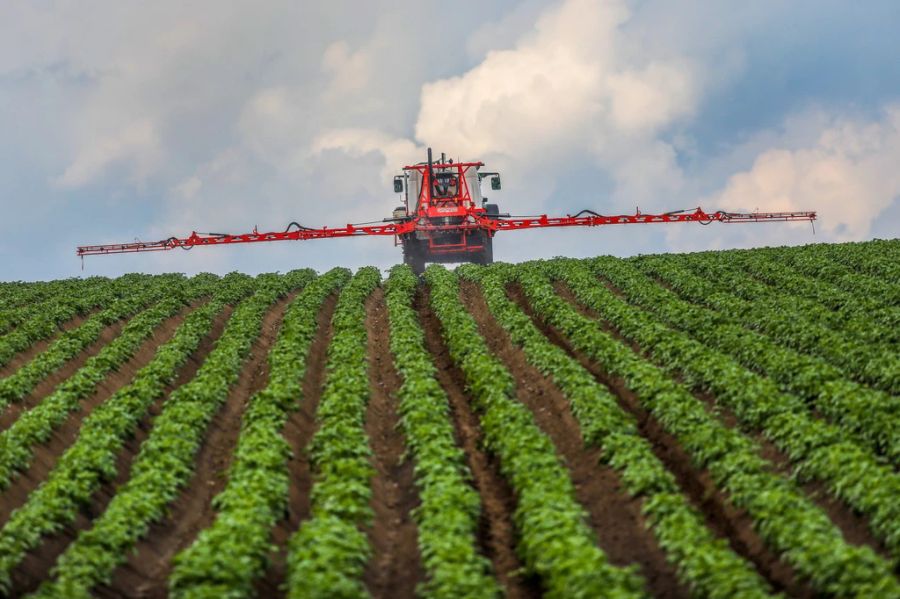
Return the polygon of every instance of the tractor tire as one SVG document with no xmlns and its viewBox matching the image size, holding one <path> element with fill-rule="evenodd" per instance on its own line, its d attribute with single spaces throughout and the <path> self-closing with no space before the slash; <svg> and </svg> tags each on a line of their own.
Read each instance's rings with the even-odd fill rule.
<svg viewBox="0 0 900 599">
<path fill-rule="evenodd" d="M 425 269 L 425 256 L 419 242 L 413 239 L 403 240 L 403 252 L 404 264 L 409 265 L 416 275 L 421 275 Z"/>
<path fill-rule="evenodd" d="M 487 218 L 495 218 L 499 217 L 499 208 L 498 204 L 489 203 L 484 205 Z"/>
<path fill-rule="evenodd" d="M 483 257 L 484 264 L 488 265 L 492 264 L 494 260 L 493 253 L 493 245 L 492 247 L 493 238 L 487 233 L 485 233 L 484 249 L 482 253 Z"/>
<path fill-rule="evenodd" d="M 474 264 L 485 265 L 489 265 L 493 263 L 493 258 L 492 237 L 486 232 L 481 235 L 483 235 L 482 243 L 484 247 L 481 251 L 474 255 L 472 260 Z"/>
</svg>

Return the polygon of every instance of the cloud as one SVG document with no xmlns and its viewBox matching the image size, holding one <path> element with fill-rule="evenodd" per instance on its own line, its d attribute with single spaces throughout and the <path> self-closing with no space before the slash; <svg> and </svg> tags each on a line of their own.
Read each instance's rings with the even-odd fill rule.
<svg viewBox="0 0 900 599">
<path fill-rule="evenodd" d="M 817 228 L 833 241 L 848 241 L 866 239 L 876 218 L 900 196 L 900 105 L 886 106 L 880 119 L 868 120 L 837 115 L 820 115 L 817 120 L 823 120 L 824 124 L 813 141 L 797 148 L 789 130 L 783 134 L 779 144 L 759 153 L 748 170 L 733 175 L 722 190 L 712 197 L 712 203 L 719 208 L 736 211 L 741 210 L 779 211 L 790 210 L 816 210 L 819 217 Z"/>
<path fill-rule="evenodd" d="M 78 187 L 87 184 L 105 172 L 114 165 L 126 163 L 130 166 L 131 179 L 137 183 L 142 183 L 151 172 L 156 169 L 161 161 L 162 155 L 158 131 L 152 122 L 146 119 L 141 119 L 126 126 L 113 135 L 98 139 L 85 146 L 57 180 L 58 185 L 68 188 Z"/>
<path fill-rule="evenodd" d="M 314 154 L 319 154 L 329 150 L 340 150 L 351 156 L 357 157 L 370 153 L 377 153 L 382 155 L 384 159 L 384 165 L 383 178 L 388 178 L 402 166 L 420 161 L 424 148 L 407 139 L 391 136 L 376 129 L 335 129 L 322 134 L 313 140 L 310 151 Z"/>
<path fill-rule="evenodd" d="M 646 164 L 648 154 L 661 157 L 665 171 L 671 165 L 664 153 L 651 149 L 663 142 L 657 134 L 693 110 L 699 90 L 689 62 L 676 56 L 655 56 L 649 48 L 639 55 L 625 50 L 623 27 L 631 17 L 625 2 L 593 0 L 567 0 L 544 10 L 529 33 L 524 34 L 511 49 L 489 51 L 482 62 L 462 75 L 429 83 L 422 88 L 420 112 L 416 124 L 416 138 L 427 144 L 450 148 L 466 156 L 506 155 L 525 161 L 563 162 L 587 151 L 616 177 L 627 172 L 632 158 Z"/>
<path fill-rule="evenodd" d="M 461 74 L 433 80 L 422 85 L 413 136 L 405 140 L 373 129 L 334 128 L 318 135 L 312 145 L 314 152 L 326 147 L 351 153 L 377 150 L 388 158 L 388 168 L 398 168 L 407 151 L 428 145 L 459 159 L 478 159 L 512 174 L 512 181 L 531 178 L 516 198 L 522 209 L 539 209 L 554 187 L 550 178 L 567 176 L 567 171 L 589 165 L 603 169 L 614 181 L 618 195 L 636 203 L 652 203 L 681 186 L 682 176 L 668 131 L 693 113 L 702 88 L 690 61 L 670 51 L 657 57 L 650 48 L 634 51 L 623 28 L 632 17 L 626 2 L 618 0 L 564 0 L 539 10 L 532 4 L 489 26 L 482 26 L 474 35 L 469 51 L 486 50 L 482 60 Z M 343 44 L 330 47 L 325 63 L 337 71 L 334 82 L 343 80 L 343 70 L 354 74 L 364 59 Z M 495 31 L 513 47 L 504 49 L 490 48 L 489 41 Z M 539 183 L 530 177 L 538 164 L 548 173 Z M 514 39 L 505 31 L 509 26 L 520 32 Z"/>
</svg>

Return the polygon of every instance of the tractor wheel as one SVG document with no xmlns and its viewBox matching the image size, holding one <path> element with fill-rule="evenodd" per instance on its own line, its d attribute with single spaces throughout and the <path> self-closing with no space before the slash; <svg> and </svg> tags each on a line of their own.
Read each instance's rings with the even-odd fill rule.
<svg viewBox="0 0 900 599">
<path fill-rule="evenodd" d="M 473 256 L 473 262 L 482 265 L 489 265 L 493 263 L 493 258 L 492 237 L 486 232 L 484 232 L 482 242 L 484 247 L 481 251 Z"/>
<path fill-rule="evenodd" d="M 485 232 L 484 249 L 482 253 L 484 264 L 488 265 L 492 264 L 494 260 L 493 255 L 493 249 L 492 244 L 493 240 L 491 236 Z"/>
<path fill-rule="evenodd" d="M 404 264 L 409 265 L 415 274 L 419 275 L 423 273 L 425 269 L 425 256 L 419 243 L 415 240 L 403 240 L 403 250 Z"/>
<path fill-rule="evenodd" d="M 499 217 L 499 208 L 498 204 L 488 203 L 484 205 L 484 207 L 486 212 L 486 216 L 490 218 L 495 218 Z"/>
</svg>

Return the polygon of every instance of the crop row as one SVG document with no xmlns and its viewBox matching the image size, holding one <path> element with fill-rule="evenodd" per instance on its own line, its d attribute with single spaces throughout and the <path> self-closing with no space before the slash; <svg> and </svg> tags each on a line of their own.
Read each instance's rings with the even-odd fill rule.
<svg viewBox="0 0 900 599">
<path fill-rule="evenodd" d="M 743 368 L 729 357 L 712 348 L 735 337 L 717 327 L 702 326 L 702 314 L 693 314 L 691 308 L 635 271 L 630 265 L 614 259 L 598 259 L 592 263 L 618 285 L 630 300 L 644 307 L 647 313 L 626 304 L 576 265 L 568 270 L 569 284 L 580 301 L 598 312 L 624 335 L 637 342 L 673 375 L 682 375 L 686 383 L 702 391 L 712 391 L 717 401 L 731 409 L 745 428 L 762 432 L 794 461 L 798 472 L 805 477 L 824 482 L 832 494 L 867 516 L 874 531 L 899 558 L 900 551 L 900 506 L 894 498 L 900 493 L 900 476 L 889 467 L 879 463 L 875 456 L 845 439 L 845 435 L 835 427 L 812 417 L 802 401 L 796 397 L 779 393 L 773 382 Z M 701 326 L 685 327 L 701 341 L 692 339 L 686 334 L 665 328 L 651 314 L 658 313 L 685 323 L 689 318 Z"/>
<path fill-rule="evenodd" d="M 35 446 L 47 440 L 56 428 L 64 422 L 69 413 L 78 408 L 81 401 L 92 394 L 109 373 L 117 369 L 132 357 L 141 345 L 163 321 L 183 308 L 186 302 L 209 293 L 218 283 L 216 278 L 204 277 L 194 285 L 175 287 L 171 290 L 172 297 L 165 299 L 132 319 L 119 335 L 92 357 L 76 372 L 36 405 L 19 416 L 9 428 L 0 433 L 0 488 L 5 488 L 30 464 Z"/>
<path fill-rule="evenodd" d="M 0 283 L 0 316 L 8 310 L 40 302 L 48 296 L 67 287 L 81 283 L 82 279 L 71 278 L 63 280 L 40 282 L 25 282 L 17 281 Z"/>
<path fill-rule="evenodd" d="M 827 252 L 828 245 L 817 245 L 797 248 L 779 248 L 760 250 L 785 262 L 800 271 L 821 281 L 832 284 L 856 297 L 860 304 L 869 308 L 896 306 L 900 303 L 900 285 L 896 276 L 892 278 L 875 278 L 879 275 L 872 276 L 872 270 L 865 267 L 865 264 L 890 263 L 875 247 L 866 246 L 866 251 L 871 253 L 866 259 L 859 259 L 853 267 L 847 266 L 826 256 L 823 252 Z M 840 251 L 847 252 L 849 244 L 841 244 Z"/>
<path fill-rule="evenodd" d="M 756 358 L 767 362 L 767 372 L 788 390 L 806 397 L 814 397 L 820 395 L 826 383 L 836 383 L 839 388 L 830 390 L 829 395 L 836 397 L 852 395 L 865 397 L 867 405 L 877 405 L 883 396 L 874 389 L 868 389 L 847 379 L 854 374 L 831 364 L 821 357 L 777 343 L 784 337 L 777 334 L 768 334 L 773 351 Z M 758 312 L 755 304 L 718 291 L 712 284 L 671 260 L 648 257 L 636 263 L 642 270 L 663 280 L 682 297 L 715 310 L 721 318 L 741 325 L 746 334 L 754 333 L 754 328 L 742 321 L 746 318 L 759 323 L 771 317 L 773 323 L 764 329 L 774 329 L 791 316 L 774 314 L 764 311 Z M 863 367 L 876 375 L 889 387 L 895 379 L 900 381 L 900 371 L 890 365 L 899 359 L 894 351 L 887 351 Z M 760 334 L 772 332 L 763 329 Z M 858 374 L 857 378 L 868 378 Z M 851 358 L 855 362 L 861 358 Z"/>
<path fill-rule="evenodd" d="M 386 296 L 390 325 L 390 348 L 403 381 L 399 394 L 400 424 L 414 461 L 414 470 L 421 503 L 414 513 L 418 531 L 418 543 L 428 577 L 420 592 L 426 597 L 495 597 L 500 595 L 500 589 L 490 571 L 490 564 L 477 550 L 476 535 L 480 510 L 479 496 L 470 484 L 471 474 L 466 464 L 463 451 L 457 446 L 450 418 L 448 398 L 437 380 L 435 366 L 424 344 L 424 334 L 412 304 L 418 281 L 409 266 L 397 266 L 392 270 L 386 286 Z"/>
<path fill-rule="evenodd" d="M 12 331 L 0 337 L 0 366 L 6 365 L 16 354 L 30 347 L 35 343 L 50 337 L 59 331 L 60 325 L 78 315 L 82 315 L 95 308 L 104 308 L 120 298 L 142 294 L 145 290 L 154 288 L 157 277 L 142 275 L 126 275 L 115 280 L 88 287 L 77 298 L 60 298 L 45 305 L 30 318 Z"/>
<path fill-rule="evenodd" d="M 853 272 L 857 272 L 896 285 L 900 279 L 900 239 L 886 240 L 876 239 L 862 243 L 819 244 L 808 247 L 795 248 L 797 255 L 816 254 L 841 265 Z"/>
<path fill-rule="evenodd" d="M 900 583 L 891 575 L 892 566 L 868 548 L 849 545 L 825 513 L 804 496 L 792 481 L 771 472 L 769 463 L 759 456 L 756 444 L 738 431 L 725 426 L 682 386 L 657 367 L 599 328 L 596 322 L 578 313 L 576 309 L 554 293 L 548 280 L 535 277 L 521 277 L 522 288 L 538 314 L 567 337 L 574 347 L 614 376 L 621 377 L 638 399 L 691 456 L 697 467 L 706 468 L 717 485 L 728 493 L 732 504 L 746 510 L 762 539 L 820 592 L 836 596 L 888 596 L 900 594 Z M 577 264 L 558 262 L 550 265 L 559 277 L 566 280 L 576 294 L 582 283 L 590 287 L 593 283 Z M 673 335 L 672 331 L 658 324 L 645 332 L 663 341 Z M 633 313 L 612 324 L 621 331 Z M 540 270 L 543 265 L 534 264 L 519 267 L 523 270 Z"/>
<path fill-rule="evenodd" d="M 132 433 L 151 405 L 175 379 L 179 368 L 184 364 L 210 330 L 215 316 L 223 310 L 227 302 L 235 301 L 250 291 L 253 279 L 240 275 L 229 275 L 221 281 L 211 301 L 189 314 L 168 342 L 159 347 L 152 361 L 138 372 L 132 381 L 95 409 L 83 422 L 78 437 L 61 457 L 46 479 L 27 499 L 26 503 L 14 512 L 0 532 L 0 589 L 9 591 L 11 571 L 21 562 L 26 552 L 36 547 L 44 536 L 62 529 L 65 524 L 74 520 L 80 507 L 89 503 L 91 497 L 102 482 L 115 476 L 115 459 L 127 436 Z"/>
<path fill-rule="evenodd" d="M 254 295 L 237 306 L 217 343 L 191 381 L 172 392 L 150 430 L 131 466 L 128 481 L 119 487 L 103 513 L 93 520 L 90 528 L 80 533 L 61 555 L 51 573 L 52 579 L 42 584 L 36 595 L 42 597 L 87 597 L 94 586 L 109 581 L 116 567 L 127 559 L 128 552 L 147 531 L 152 523 L 164 517 L 168 506 L 193 474 L 194 460 L 210 421 L 228 397 L 229 390 L 236 382 L 252 346 L 260 333 L 264 315 L 279 297 L 310 280 L 315 274 L 306 270 L 291 272 L 285 275 L 262 275 L 256 278 Z M 121 433 L 126 426 L 111 421 L 104 423 Z M 133 413 L 123 417 L 133 427 L 138 420 Z M 94 433 L 98 437 L 108 436 L 110 432 L 101 430 Z M 104 473 L 108 478 L 114 471 L 110 469 Z M 69 486 L 78 484 L 69 479 Z"/>
<path fill-rule="evenodd" d="M 753 387 L 762 397 L 770 397 L 773 412 L 760 412 L 757 407 L 752 425 L 762 427 L 765 418 L 789 409 L 798 414 L 806 413 L 806 404 L 795 397 L 782 395 L 778 388 L 812 402 L 816 410 L 845 432 L 848 437 L 883 454 L 894 464 L 900 464 L 900 435 L 892 423 L 900 411 L 897 400 L 887 394 L 845 379 L 840 371 L 816 358 L 785 349 L 768 337 L 740 326 L 722 314 L 683 300 L 673 293 L 652 282 L 630 263 L 611 258 L 597 258 L 586 262 L 594 273 L 611 281 L 630 301 L 673 327 L 685 331 L 708 346 L 731 356 L 742 365 L 771 379 L 757 381 Z M 726 388 L 711 374 L 704 378 L 706 386 L 715 385 L 724 393 L 746 394 L 746 387 Z M 675 279 L 682 272 L 655 264 L 650 269 Z M 688 365 L 695 368 L 702 367 L 695 361 Z"/>
<path fill-rule="evenodd" d="M 832 330 L 811 318 L 791 300 L 772 300 L 760 295 L 759 288 L 769 289 L 764 285 L 754 281 L 735 269 L 732 263 L 723 263 L 720 258 L 708 255 L 691 255 L 689 270 L 679 265 L 685 263 L 683 257 L 656 257 L 653 262 L 662 264 L 660 276 L 687 299 L 713 307 L 728 318 L 748 327 L 761 331 L 780 343 L 805 353 L 816 355 L 836 367 L 836 373 L 843 378 L 854 378 L 861 382 L 891 393 L 900 392 L 900 356 L 886 344 L 864 343 Z"/>
<path fill-rule="evenodd" d="M 552 380 L 570 402 L 573 414 L 579 423 L 585 444 L 602 448 L 603 459 L 618 471 L 629 494 L 643 499 L 643 513 L 668 559 L 677 569 L 679 577 L 697 597 L 720 598 L 769 596 L 768 585 L 749 564 L 731 550 L 726 540 L 716 538 L 706 526 L 701 515 L 687 502 L 673 476 L 653 452 L 650 443 L 639 433 L 636 420 L 619 406 L 615 397 L 575 360 L 541 333 L 522 310 L 506 296 L 505 286 L 515 275 L 513 268 L 505 265 L 496 265 L 489 270 L 463 267 L 462 276 L 479 281 L 490 311 L 517 346 L 521 347 L 528 362 Z M 518 276 L 524 278 L 536 276 L 534 272 L 522 271 Z"/>
<path fill-rule="evenodd" d="M 288 460 L 291 449 L 281 433 L 290 412 L 302 401 L 302 383 L 306 370 L 307 354 L 317 330 L 317 316 L 325 299 L 344 285 L 351 275 L 347 269 L 334 269 L 307 285 L 286 311 L 277 339 L 268 356 L 270 369 L 267 386 L 251 398 L 242 419 L 241 430 L 226 487 L 213 501 L 217 514 L 214 523 L 200 533 L 194 543 L 175 557 L 169 582 L 170 596 L 189 598 L 214 597 L 252 597 L 254 581 L 262 575 L 267 564 L 272 528 L 287 510 L 289 485 Z"/>
<path fill-rule="evenodd" d="M 356 597 L 366 595 L 362 575 L 371 552 L 368 540 L 361 528 L 372 520 L 371 481 L 374 471 L 370 461 L 371 451 L 364 426 L 369 387 L 366 353 L 367 343 L 365 300 L 380 283 L 380 274 L 376 268 L 368 267 L 359 270 L 343 289 L 333 316 L 333 338 L 328 348 L 325 386 L 315 415 L 319 426 L 309 445 L 309 459 L 315 476 L 311 494 L 311 516 L 290 539 L 288 545 L 288 597 Z"/>
<path fill-rule="evenodd" d="M 6 378 L 0 379 L 0 406 L 19 401 L 33 390 L 35 386 L 98 339 L 104 327 L 116 321 L 127 317 L 142 309 L 143 313 L 136 316 L 133 321 L 142 322 L 148 320 L 147 314 L 164 312 L 167 316 L 188 302 L 208 293 L 217 280 L 213 275 L 203 276 L 187 281 L 180 274 L 157 280 L 155 285 L 143 291 L 116 301 L 108 308 L 92 316 L 77 328 L 64 332 L 46 349 Z M 144 308 L 161 298 L 161 302 L 155 306 Z M 130 328 L 127 324 L 122 334 Z"/>
<path fill-rule="evenodd" d="M 86 279 L 71 279 L 51 281 L 44 283 L 26 285 L 0 302 L 0 334 L 5 334 L 13 328 L 35 316 L 44 314 L 54 302 L 67 302 L 84 294 L 90 292 L 92 287 L 99 286 L 109 286 L 110 280 L 100 277 L 90 277 Z"/>
<path fill-rule="evenodd" d="M 864 342 L 893 343 L 900 341 L 900 311 L 897 307 L 868 309 L 861 307 L 854 296 L 831 285 L 824 285 L 819 281 L 798 272 L 784 263 L 758 251 L 728 252 L 732 256 L 734 264 L 757 279 L 771 286 L 770 292 L 795 301 L 797 306 L 812 318 L 833 328 L 841 330 Z"/>
<path fill-rule="evenodd" d="M 560 462 L 552 442 L 537 426 L 530 411 L 515 398 L 515 385 L 511 374 L 489 350 L 473 318 L 465 309 L 460 301 L 457 275 L 433 264 L 426 270 L 425 277 L 431 289 L 431 306 L 441 323 L 444 337 L 451 356 L 463 373 L 475 409 L 479 416 L 487 448 L 498 456 L 502 473 L 510 483 L 517 500 L 514 519 L 520 534 L 518 550 L 527 571 L 540 577 L 548 597 L 642 596 L 643 580 L 630 568 L 619 568 L 609 563 L 586 523 L 586 512 L 575 499 L 573 485 L 566 469 Z"/>
</svg>

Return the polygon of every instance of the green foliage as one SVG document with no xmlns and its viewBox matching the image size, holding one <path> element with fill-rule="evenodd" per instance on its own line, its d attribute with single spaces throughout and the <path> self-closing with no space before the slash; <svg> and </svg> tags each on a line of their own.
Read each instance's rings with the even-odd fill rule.
<svg viewBox="0 0 900 599">
<path fill-rule="evenodd" d="M 500 595 L 500 588 L 490 573 L 490 563 L 478 553 L 475 540 L 480 509 L 479 497 L 471 485 L 471 477 L 462 451 L 455 442 L 447 398 L 436 378 L 435 366 L 424 344 L 424 334 L 411 305 L 418 281 L 408 266 L 393 267 L 385 288 L 390 324 L 390 348 L 403 381 L 399 394 L 400 424 L 415 462 L 415 473 L 421 504 L 413 514 L 418 527 L 418 542 L 428 579 L 419 590 L 422 596 L 452 599 L 462 597 L 495 597 Z"/>
<path fill-rule="evenodd" d="M 516 494 L 515 522 L 520 532 L 519 552 L 528 571 L 540 576 L 548 597 L 643 597 L 642 581 L 632 569 L 613 566 L 596 544 L 592 532 L 586 524 L 586 514 L 574 497 L 574 490 L 567 470 L 560 462 L 550 439 L 538 428 L 530 411 L 515 399 L 514 382 L 511 375 L 489 351 L 472 316 L 465 310 L 458 296 L 458 281 L 456 275 L 432 264 L 424 274 L 431 290 L 431 306 L 440 321 L 451 356 L 463 372 L 475 409 L 479 414 L 487 449 L 499 457 L 501 469 Z"/>
<path fill-rule="evenodd" d="M 644 283 L 640 292 L 632 293 L 632 299 L 651 311 L 665 311 L 665 318 L 676 326 L 690 331 L 702 341 L 733 356 L 744 365 L 772 379 L 783 390 L 813 402 L 815 408 L 858 440 L 885 454 L 894 464 L 900 464 L 900 430 L 891 425 L 900 413 L 900 402 L 897 398 L 848 380 L 844 372 L 819 358 L 784 347 L 777 339 L 763 335 L 738 324 L 742 319 L 763 320 L 773 314 L 764 304 L 756 305 L 716 291 L 703 279 L 669 259 L 654 257 L 637 262 L 641 269 L 660 277 L 685 297 L 715 306 L 718 311 L 710 311 L 685 301 L 677 301 L 672 294 Z M 598 258 L 592 262 L 597 272 L 604 273 L 607 269 L 612 277 L 628 267 L 613 259 Z M 884 351 L 882 360 L 869 363 L 885 365 L 888 379 L 900 377 L 900 369 L 888 364 L 897 361 L 896 352 Z M 638 283 L 641 275 L 631 272 L 616 278 L 625 290 Z"/>
<path fill-rule="evenodd" d="M 378 269 L 367 267 L 359 270 L 341 293 L 332 321 L 334 334 L 328 350 L 325 387 L 315 415 L 320 425 L 309 446 L 309 457 L 315 476 L 311 496 L 311 516 L 290 539 L 288 553 L 288 597 L 359 597 L 368 595 L 361 579 L 371 552 L 367 537 L 359 528 L 372 520 L 370 481 L 374 471 L 370 463 L 371 452 L 364 425 L 369 389 L 366 353 L 367 343 L 365 301 L 381 281 Z"/>
<path fill-rule="evenodd" d="M 620 408 L 615 397 L 575 360 L 547 339 L 516 304 L 506 297 L 505 286 L 516 276 L 524 278 L 537 276 L 534 271 L 496 264 L 493 268 L 462 267 L 462 276 L 480 282 L 489 309 L 516 345 L 520 346 L 529 362 L 552 380 L 570 402 L 573 414 L 578 420 L 585 444 L 602 447 L 604 460 L 619 472 L 629 494 L 644 498 L 643 507 L 651 528 L 669 560 L 676 566 L 679 576 L 696 596 L 725 599 L 733 597 L 764 597 L 769 595 L 768 586 L 751 565 L 735 554 L 723 539 L 717 539 L 705 525 L 702 517 L 681 494 L 673 476 L 653 453 L 650 443 L 640 435 L 635 419 Z"/>
<path fill-rule="evenodd" d="M 84 420 L 78 438 L 62 456 L 45 481 L 28 498 L 25 504 L 13 513 L 0 532 L 0 587 L 8 588 L 10 572 L 20 563 L 27 551 L 37 546 L 43 537 L 56 531 L 76 517 L 79 507 L 89 502 L 91 496 L 101 483 L 114 477 L 116 456 L 127 436 L 132 433 L 152 402 L 163 393 L 166 385 L 174 381 L 178 368 L 183 365 L 211 328 L 214 318 L 224 308 L 226 301 L 234 301 L 250 292 L 253 280 L 242 275 L 229 275 L 223 279 L 211 301 L 189 314 L 170 340 L 158 349 L 152 361 L 138 372 L 131 384 L 121 389 L 103 404 L 99 406 Z"/>
<path fill-rule="evenodd" d="M 702 403 L 660 369 L 599 328 L 594 321 L 580 314 L 556 293 L 548 281 L 532 277 L 521 279 L 523 288 L 536 312 L 565 335 L 575 348 L 606 369 L 610 374 L 621 378 L 640 401 L 691 456 L 698 467 L 706 468 L 717 485 L 728 492 L 733 505 L 746 510 L 760 536 L 820 592 L 838 597 L 900 596 L 900 584 L 892 574 L 892 566 L 869 548 L 850 545 L 842 537 L 840 530 L 789 480 L 771 472 L 768 463 L 759 456 L 756 444 L 736 430 L 728 428 L 706 410 Z M 580 266 L 570 261 L 558 261 L 549 265 L 577 294 L 581 286 L 596 287 Z M 638 315 L 630 314 L 612 323 L 620 330 Z M 672 335 L 672 331 L 659 325 L 653 332 L 660 340 Z M 536 264 L 519 267 L 524 270 L 540 270 L 543 266 Z"/>
<path fill-rule="evenodd" d="M 213 501 L 217 514 L 214 523 L 200 533 L 194 543 L 175 557 L 169 587 L 171 597 L 200 598 L 250 597 L 254 595 L 253 582 L 265 572 L 272 528 L 285 513 L 288 502 L 289 477 L 287 463 L 291 450 L 281 433 L 290 412 L 303 400 L 302 389 L 308 351 L 317 331 L 317 316 L 324 300 L 344 285 L 351 275 L 346 269 L 334 269 L 308 285 L 291 304 L 285 314 L 277 340 L 269 354 L 269 375 L 267 387 L 252 397 L 242 420 L 242 427 L 226 487 Z"/>
<path fill-rule="evenodd" d="M 4 283 L 4 297 L 0 301 L 0 334 L 6 334 L 15 327 L 37 316 L 49 313 L 59 303 L 77 302 L 76 313 L 82 313 L 92 307 L 91 303 L 81 304 L 85 297 L 94 291 L 93 287 L 109 286 L 109 280 L 102 277 L 90 277 L 86 279 L 71 279 L 32 283 Z"/>
<path fill-rule="evenodd" d="M 160 301 L 157 305 L 144 311 L 127 324 L 120 336 L 143 338 L 137 331 L 148 333 L 164 318 L 173 314 L 184 305 L 185 301 L 196 298 L 195 288 L 180 275 L 166 275 L 155 280 L 153 285 L 116 301 L 108 308 L 92 316 L 76 328 L 62 333 L 49 347 L 8 377 L 0 380 L 0 405 L 21 400 L 41 381 L 84 350 L 89 345 L 97 340 L 105 327 L 129 316 L 155 302 Z"/>
<path fill-rule="evenodd" d="M 115 568 L 125 560 L 128 550 L 148 531 L 151 524 L 164 516 L 168 505 L 193 473 L 193 461 L 209 422 L 227 397 L 230 387 L 237 381 L 242 366 L 254 341 L 259 335 L 264 315 L 277 298 L 311 279 L 314 273 L 307 271 L 292 271 L 286 275 L 262 275 L 254 282 L 255 294 L 237 306 L 216 345 L 192 380 L 171 393 L 131 466 L 130 479 L 119 488 L 103 513 L 67 547 L 52 571 L 53 580 L 44 583 L 36 594 L 43 597 L 88 596 L 92 587 L 109 581 Z M 91 495 L 82 488 L 87 483 L 96 485 L 99 477 L 90 473 L 96 468 L 102 468 L 101 475 L 107 479 L 114 475 L 115 452 L 149 407 L 148 396 L 156 397 L 164 391 L 161 382 L 175 375 L 170 367 L 165 374 L 158 372 L 147 381 L 141 380 L 130 387 L 129 396 L 120 392 L 121 403 L 108 408 L 96 429 L 83 428 L 79 439 L 56 468 L 69 476 L 65 480 L 53 475 L 42 489 L 57 480 L 55 503 L 51 508 L 57 511 L 56 522 L 51 523 L 35 516 L 21 518 L 20 529 L 40 528 L 43 535 L 74 515 L 76 507 Z M 89 455 L 76 461 L 66 459 L 76 446 Z M 14 531 L 7 531 L 12 519 L 0 534 L 0 543 L 17 537 Z M 145 388 L 156 385 L 155 393 L 145 394 Z M 47 500 L 28 501 L 38 508 Z M 155 360 L 150 367 L 161 368 L 164 362 Z M 178 357 L 186 360 L 191 352 L 184 352 Z M 92 451 L 97 443 L 100 453 Z M 35 541 L 41 537 L 31 533 Z"/>
<path fill-rule="evenodd" d="M 724 320 L 736 322 L 746 328 L 760 331 L 775 341 L 803 353 L 821 357 L 819 368 L 822 377 L 831 380 L 853 379 L 878 389 L 895 394 L 900 392 L 900 355 L 888 344 L 860 341 L 832 330 L 824 324 L 813 319 L 811 314 L 799 307 L 796 301 L 768 293 L 768 287 L 752 280 L 736 268 L 727 254 L 708 253 L 687 257 L 675 255 L 650 259 L 651 263 L 662 263 L 661 272 L 657 273 L 682 295 L 691 301 L 709 306 L 717 310 Z"/>
<path fill-rule="evenodd" d="M 91 283 L 80 288 L 66 291 L 78 293 L 74 297 L 69 295 L 60 297 L 39 306 L 35 306 L 27 319 L 10 332 L 0 337 L 0 366 L 5 365 L 18 353 L 28 348 L 38 341 L 46 339 L 58 332 L 61 325 L 78 315 L 85 315 L 93 309 L 123 305 L 116 301 L 125 299 L 124 305 L 131 307 L 132 313 L 136 308 L 128 301 L 131 296 L 142 294 L 147 289 L 161 291 L 165 288 L 157 283 L 170 278 L 174 275 L 164 275 L 160 277 L 136 274 L 129 274 L 112 281 L 104 279 L 90 279 Z M 110 318 L 110 312 L 101 312 L 106 318 Z"/>
</svg>

